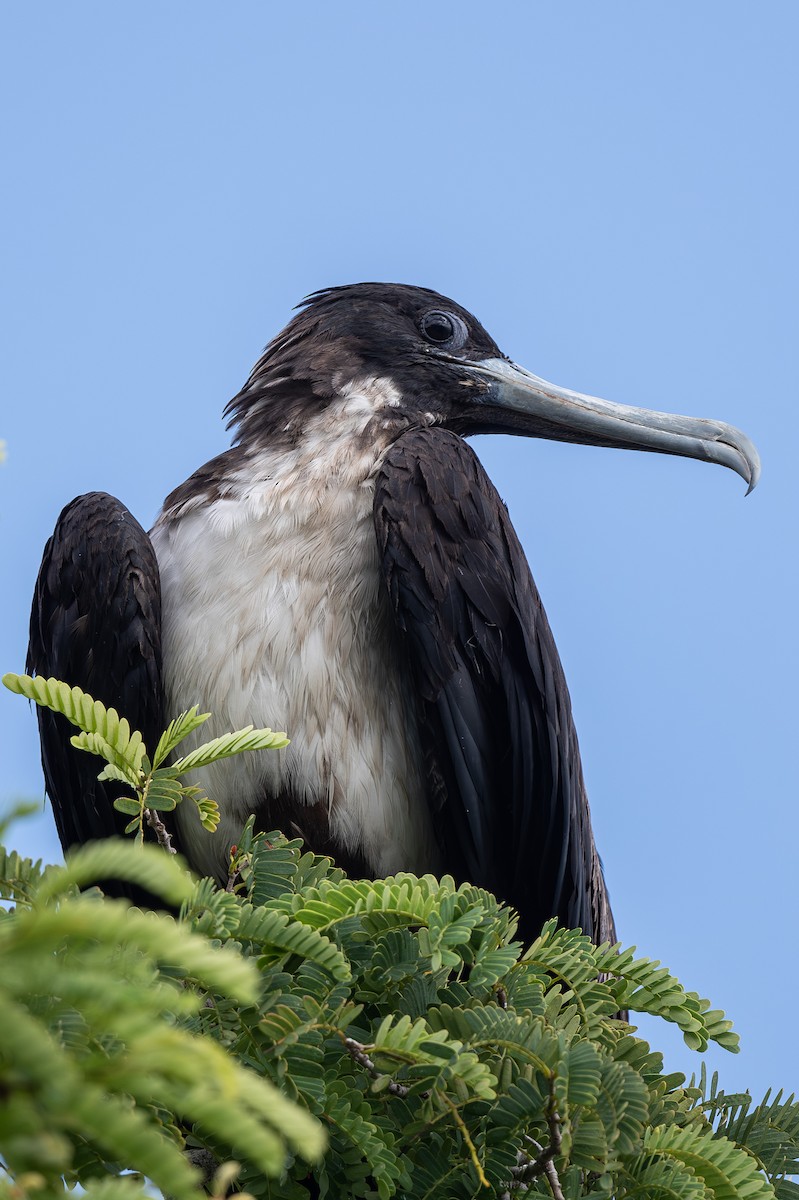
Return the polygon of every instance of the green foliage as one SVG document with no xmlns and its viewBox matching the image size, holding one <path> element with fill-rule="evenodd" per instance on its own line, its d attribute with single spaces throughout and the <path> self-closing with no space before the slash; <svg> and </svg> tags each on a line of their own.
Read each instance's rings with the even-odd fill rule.
<svg viewBox="0 0 799 1200">
<path fill-rule="evenodd" d="M 728 1094 L 718 1089 L 718 1075 L 714 1075 L 709 1085 L 703 1068 L 697 1089 L 703 1110 L 715 1131 L 744 1146 L 757 1162 L 761 1170 L 776 1182 L 775 1191 L 780 1200 L 799 1200 L 799 1185 L 789 1177 L 799 1175 L 799 1105 L 792 1094 L 785 1099 L 781 1091 L 772 1099 L 770 1091 L 757 1106 L 748 1092 Z"/>
<path fill-rule="evenodd" d="M 235 1184 L 257 1197 L 299 1200 L 314 1195 L 444 1200 L 507 1194 L 523 1185 L 531 1195 L 552 1195 L 553 1178 L 565 1196 L 796 1200 L 799 1106 L 779 1096 L 761 1103 L 663 1073 L 662 1060 L 617 1013 L 623 1003 L 676 1022 L 691 1045 L 735 1045 L 728 1023 L 657 964 L 602 946 L 550 922 L 526 952 L 514 939 L 515 916 L 482 889 L 402 874 L 383 881 L 357 881 L 278 833 L 254 835 L 250 820 L 236 850 L 230 890 L 191 880 L 178 861 L 154 848 L 111 841 L 78 850 L 63 868 L 46 867 L 0 851 L 0 887 L 18 906 L 0 917 L 0 1150 L 16 1182 L 14 1196 L 48 1199 L 60 1194 L 59 1177 L 84 1184 L 98 1200 L 132 1200 L 143 1193 L 119 1173 L 132 1168 L 174 1197 L 198 1197 L 200 1184 L 188 1158 L 202 1150 L 242 1165 Z M 178 919 L 77 890 L 95 878 L 127 878 L 181 907 Z"/>
<path fill-rule="evenodd" d="M 203 827 L 213 832 L 219 824 L 219 807 L 198 788 L 181 784 L 180 775 L 245 751 L 282 748 L 289 744 L 285 734 L 251 727 L 226 734 L 202 745 L 167 767 L 163 763 L 176 746 L 211 716 L 198 713 L 197 705 L 173 720 L 161 737 L 151 761 L 139 731 L 131 731 L 128 720 L 81 690 L 55 679 L 7 673 L 1 680 L 8 689 L 62 715 L 81 731 L 70 739 L 73 747 L 104 758 L 106 765 L 97 777 L 102 780 L 113 780 L 131 789 L 136 797 L 120 796 L 113 803 L 117 810 L 133 817 L 125 832 L 136 832 L 143 841 L 145 823 L 158 825 L 152 814 L 173 810 L 185 797 L 195 802 Z"/>
<path fill-rule="evenodd" d="M 17 1184 L 34 1196 L 60 1195 L 62 1175 L 68 1183 L 116 1176 L 123 1167 L 133 1167 L 177 1200 L 198 1196 L 199 1174 L 184 1153 L 187 1128 L 201 1124 L 228 1158 L 239 1155 L 267 1176 L 281 1172 L 286 1155 L 302 1155 L 313 1162 L 326 1141 L 319 1122 L 272 1083 L 227 1054 L 217 1040 L 201 1036 L 190 1027 L 208 997 L 244 1012 L 258 1004 L 262 985 L 256 965 L 231 945 L 222 947 L 165 914 L 143 913 L 123 901 L 104 899 L 96 890 L 82 894 L 77 889 L 104 871 L 130 880 L 173 903 L 185 902 L 197 889 L 180 863 L 156 848 L 112 841 L 87 846 L 71 855 L 66 867 L 41 868 L 0 850 L 3 895 L 17 900 L 15 911 L 0 910 L 0 1150 Z M 108 1197 L 127 1195 L 121 1183 Z"/>
<path fill-rule="evenodd" d="M 307 1200 L 311 1197 L 423 1200 L 467 1200 L 476 1196 L 651 1197 L 667 1200 L 799 1200 L 799 1104 L 780 1095 L 754 1106 L 748 1093 L 727 1096 L 702 1075 L 697 1084 L 664 1072 L 662 1060 L 619 1013 L 647 1012 L 677 1025 L 689 1046 L 700 1051 L 712 1041 L 735 1052 L 738 1040 L 726 1018 L 657 963 L 617 946 L 596 947 L 579 932 L 548 923 L 529 948 L 515 940 L 516 916 L 486 891 L 451 879 L 401 874 L 381 881 L 349 880 L 340 869 L 277 832 L 255 835 L 251 817 L 233 850 L 227 887 L 192 879 L 178 859 L 152 847 L 113 840 L 83 847 L 57 869 L 0 849 L 0 895 L 17 907 L 0 911 L 0 1151 L 9 1173 L 0 1200 L 53 1200 L 78 1182 L 93 1200 L 140 1200 L 145 1176 L 175 1200 L 204 1195 L 197 1164 L 212 1165 L 204 1187 L 222 1200 L 233 1181 L 257 1200 Z M 139 833 L 145 810 L 169 809 L 188 793 L 179 775 L 242 750 L 286 744 L 282 736 L 251 728 L 217 738 L 166 767 L 165 760 L 207 717 L 193 709 L 170 724 L 150 761 L 140 737 L 112 710 L 57 681 L 6 675 L 6 685 L 62 713 L 80 728 L 73 744 L 105 758 L 104 776 L 131 785 L 137 796 L 126 801 Z M 97 878 L 127 879 L 179 909 L 179 916 L 143 912 L 86 888 Z"/>
</svg>

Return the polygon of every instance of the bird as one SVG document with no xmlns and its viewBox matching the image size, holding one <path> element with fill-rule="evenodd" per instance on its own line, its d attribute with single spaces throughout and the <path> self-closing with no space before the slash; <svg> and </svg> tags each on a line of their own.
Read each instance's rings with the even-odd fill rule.
<svg viewBox="0 0 799 1200">
<path fill-rule="evenodd" d="M 120 501 L 100 491 L 79 496 L 64 508 L 45 549 L 32 603 L 28 671 L 63 679 L 119 710 L 153 747 L 167 720 L 197 704 L 212 713 L 209 737 L 250 724 L 287 730 L 288 748 L 228 759 L 203 770 L 200 783 L 219 804 L 222 819 L 215 835 L 203 829 L 191 804 L 174 811 L 177 841 L 191 867 L 220 881 L 226 879 L 230 852 L 251 812 L 261 830 L 282 829 L 359 877 L 381 878 L 401 871 L 443 873 L 494 892 L 518 912 L 521 932 L 532 939 L 550 917 L 599 943 L 616 941 L 614 921 L 594 837 L 569 694 L 550 626 L 509 512 L 466 437 L 494 433 L 681 455 L 727 466 L 754 488 L 760 469 L 756 448 L 742 432 L 724 423 L 625 406 L 552 385 L 509 359 L 470 311 L 433 290 L 404 284 L 361 283 L 315 291 L 264 350 L 245 383 L 225 408 L 233 444 L 169 493 L 149 535 Z M 113 809 L 114 784 L 98 781 L 92 759 L 72 748 L 64 718 L 39 710 L 44 779 L 64 848 L 120 832 L 128 818 Z"/>
</svg>

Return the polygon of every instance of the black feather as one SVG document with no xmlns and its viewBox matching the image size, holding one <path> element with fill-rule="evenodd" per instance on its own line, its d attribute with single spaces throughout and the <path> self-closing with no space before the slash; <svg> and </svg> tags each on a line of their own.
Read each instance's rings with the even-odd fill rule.
<svg viewBox="0 0 799 1200">
<path fill-rule="evenodd" d="M 150 538 L 124 505 L 106 493 L 94 492 L 78 497 L 65 507 L 46 546 L 33 598 L 27 670 L 43 677 L 53 676 L 80 688 L 127 718 L 132 728 L 140 730 L 151 753 L 164 726 L 160 629 L 161 611 L 159 572 Z M 69 745 L 75 729 L 61 716 L 41 707 L 38 711 L 45 786 L 51 801 L 63 848 L 122 833 L 129 818 L 113 809 L 113 799 L 125 790 L 118 783 L 97 781 L 102 761 Z M 108 891 L 131 895 L 131 891 L 110 885 Z"/>
<path fill-rule="evenodd" d="M 448 871 L 495 891 L 523 914 L 523 933 L 533 937 L 551 915 L 601 941 L 615 936 L 605 885 L 594 845 L 568 691 L 550 628 L 520 545 L 504 505 L 473 451 L 459 436 L 441 429 L 423 429 L 403 434 L 388 451 L 377 480 L 374 514 L 384 580 L 421 697 L 420 730 L 428 767 L 429 790 Z"/>
</svg>

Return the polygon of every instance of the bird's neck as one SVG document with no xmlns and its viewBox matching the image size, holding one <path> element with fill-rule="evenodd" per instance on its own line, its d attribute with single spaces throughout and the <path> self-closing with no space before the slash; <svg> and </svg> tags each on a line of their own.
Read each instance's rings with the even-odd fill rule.
<svg viewBox="0 0 799 1200">
<path fill-rule="evenodd" d="M 166 499 L 158 524 L 164 526 L 181 519 L 199 506 L 220 500 L 231 500 L 245 509 L 253 502 L 259 508 L 301 507 L 336 490 L 343 498 L 354 489 L 366 488 L 371 494 L 371 485 L 389 446 L 408 428 L 436 424 L 436 414 L 409 410 L 389 378 L 368 376 L 338 385 L 331 401 L 323 407 L 297 412 L 290 403 L 283 407 L 273 399 L 269 425 L 260 417 L 258 432 L 248 437 L 246 424 L 240 427 L 240 443 L 199 470 Z"/>
</svg>

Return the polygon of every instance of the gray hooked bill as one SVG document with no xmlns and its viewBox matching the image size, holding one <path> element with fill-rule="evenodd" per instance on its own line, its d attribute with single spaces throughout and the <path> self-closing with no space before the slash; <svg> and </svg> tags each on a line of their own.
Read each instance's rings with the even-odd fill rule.
<svg viewBox="0 0 799 1200">
<path fill-rule="evenodd" d="M 760 473 L 760 460 L 756 448 L 745 434 L 733 426 L 717 421 L 673 414 L 619 404 L 557 386 L 504 359 L 489 358 L 468 364 L 469 368 L 488 378 L 491 384 L 481 400 L 487 406 L 496 407 L 508 415 L 517 432 L 552 439 L 594 445 L 651 451 L 700 459 L 729 467 L 747 481 L 747 496 L 757 484 Z"/>
</svg>

